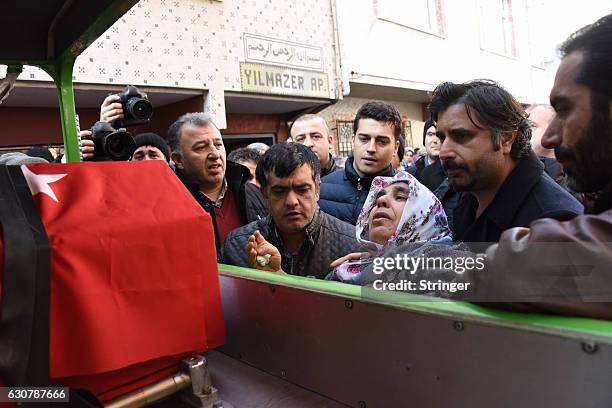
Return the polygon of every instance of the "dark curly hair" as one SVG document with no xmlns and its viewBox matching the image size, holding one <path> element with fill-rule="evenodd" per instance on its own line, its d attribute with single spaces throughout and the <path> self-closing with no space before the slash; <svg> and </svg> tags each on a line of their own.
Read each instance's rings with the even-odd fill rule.
<svg viewBox="0 0 612 408">
<path fill-rule="evenodd" d="M 357 132 L 360 119 L 372 119 L 393 126 L 395 140 L 398 140 L 403 134 L 403 125 L 400 113 L 393 105 L 380 101 L 372 101 L 364 104 L 358 111 L 354 120 L 353 127 L 354 134 L 358 133 Z"/>
<path fill-rule="evenodd" d="M 489 80 L 476 80 L 461 84 L 445 82 L 437 86 L 433 93 L 432 100 L 428 108 L 434 121 L 437 122 L 439 114 L 455 104 L 464 104 L 470 121 L 481 130 L 484 126 L 492 131 L 492 142 L 494 150 L 500 150 L 503 133 L 517 131 L 517 136 L 512 146 L 510 155 L 513 159 L 518 160 L 528 155 L 531 150 L 530 140 L 531 136 L 531 124 L 525 111 L 522 106 L 512 95 L 496 82 Z"/>
</svg>

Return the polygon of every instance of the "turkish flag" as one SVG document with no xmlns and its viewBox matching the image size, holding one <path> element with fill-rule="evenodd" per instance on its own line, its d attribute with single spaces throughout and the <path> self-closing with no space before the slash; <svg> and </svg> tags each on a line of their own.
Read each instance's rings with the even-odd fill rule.
<svg viewBox="0 0 612 408">
<path fill-rule="evenodd" d="M 52 378 L 71 387 L 87 388 L 105 400 L 175 372 L 182 357 L 204 351 L 222 344 L 224 332 L 213 228 L 210 217 L 197 203 L 164 161 L 119 162 L 23 165 L 22 170 L 37 205 L 50 242 L 51 254 L 50 366 Z"/>
</svg>

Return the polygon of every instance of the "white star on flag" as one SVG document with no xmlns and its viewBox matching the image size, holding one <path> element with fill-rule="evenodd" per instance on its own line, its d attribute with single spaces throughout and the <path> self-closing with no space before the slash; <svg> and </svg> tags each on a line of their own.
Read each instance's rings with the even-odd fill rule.
<svg viewBox="0 0 612 408">
<path fill-rule="evenodd" d="M 46 175 L 42 174 L 36 174 L 30 171 L 26 165 L 21 165 L 21 168 L 28 185 L 33 196 L 39 193 L 45 194 L 47 195 L 56 202 L 59 202 L 57 197 L 52 189 L 49 184 L 57 181 L 61 179 L 68 174 L 50 174 Z"/>
</svg>

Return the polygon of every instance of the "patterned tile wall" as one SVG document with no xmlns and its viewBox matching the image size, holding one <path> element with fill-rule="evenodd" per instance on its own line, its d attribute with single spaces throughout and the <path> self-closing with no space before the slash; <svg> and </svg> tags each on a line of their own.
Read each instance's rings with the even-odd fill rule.
<svg viewBox="0 0 612 408">
<path fill-rule="evenodd" d="M 335 73 L 333 19 L 330 0 L 141 0 L 98 39 L 78 58 L 74 71 L 74 82 L 101 84 L 131 84 L 174 88 L 213 89 L 224 91 L 241 91 L 240 74 L 240 62 L 245 61 L 244 33 L 249 33 L 321 48 L 323 52 L 324 73 L 328 74 L 330 87 L 330 98 L 335 98 Z M 51 80 L 44 72 L 28 66 L 20 78 L 26 80 Z"/>
</svg>

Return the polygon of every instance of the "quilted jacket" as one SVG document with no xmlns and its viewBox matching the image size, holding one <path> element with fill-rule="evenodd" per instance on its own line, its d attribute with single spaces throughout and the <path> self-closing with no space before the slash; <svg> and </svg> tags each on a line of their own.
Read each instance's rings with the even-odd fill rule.
<svg viewBox="0 0 612 408">
<path fill-rule="evenodd" d="M 288 274 L 304 276 L 312 276 L 323 280 L 330 270 L 329 266 L 331 262 L 349 253 L 359 251 L 359 245 L 356 240 L 355 227 L 339 220 L 317 209 L 312 221 L 306 228 L 306 239 L 296 254 L 290 254 L 285 248 L 279 233 L 271 217 L 269 216 L 232 231 L 226 239 L 221 252 L 221 263 L 244 267 L 250 267 L 245 248 L 249 237 L 258 229 L 266 240 L 278 248 L 282 256 L 281 267 Z"/>
</svg>

